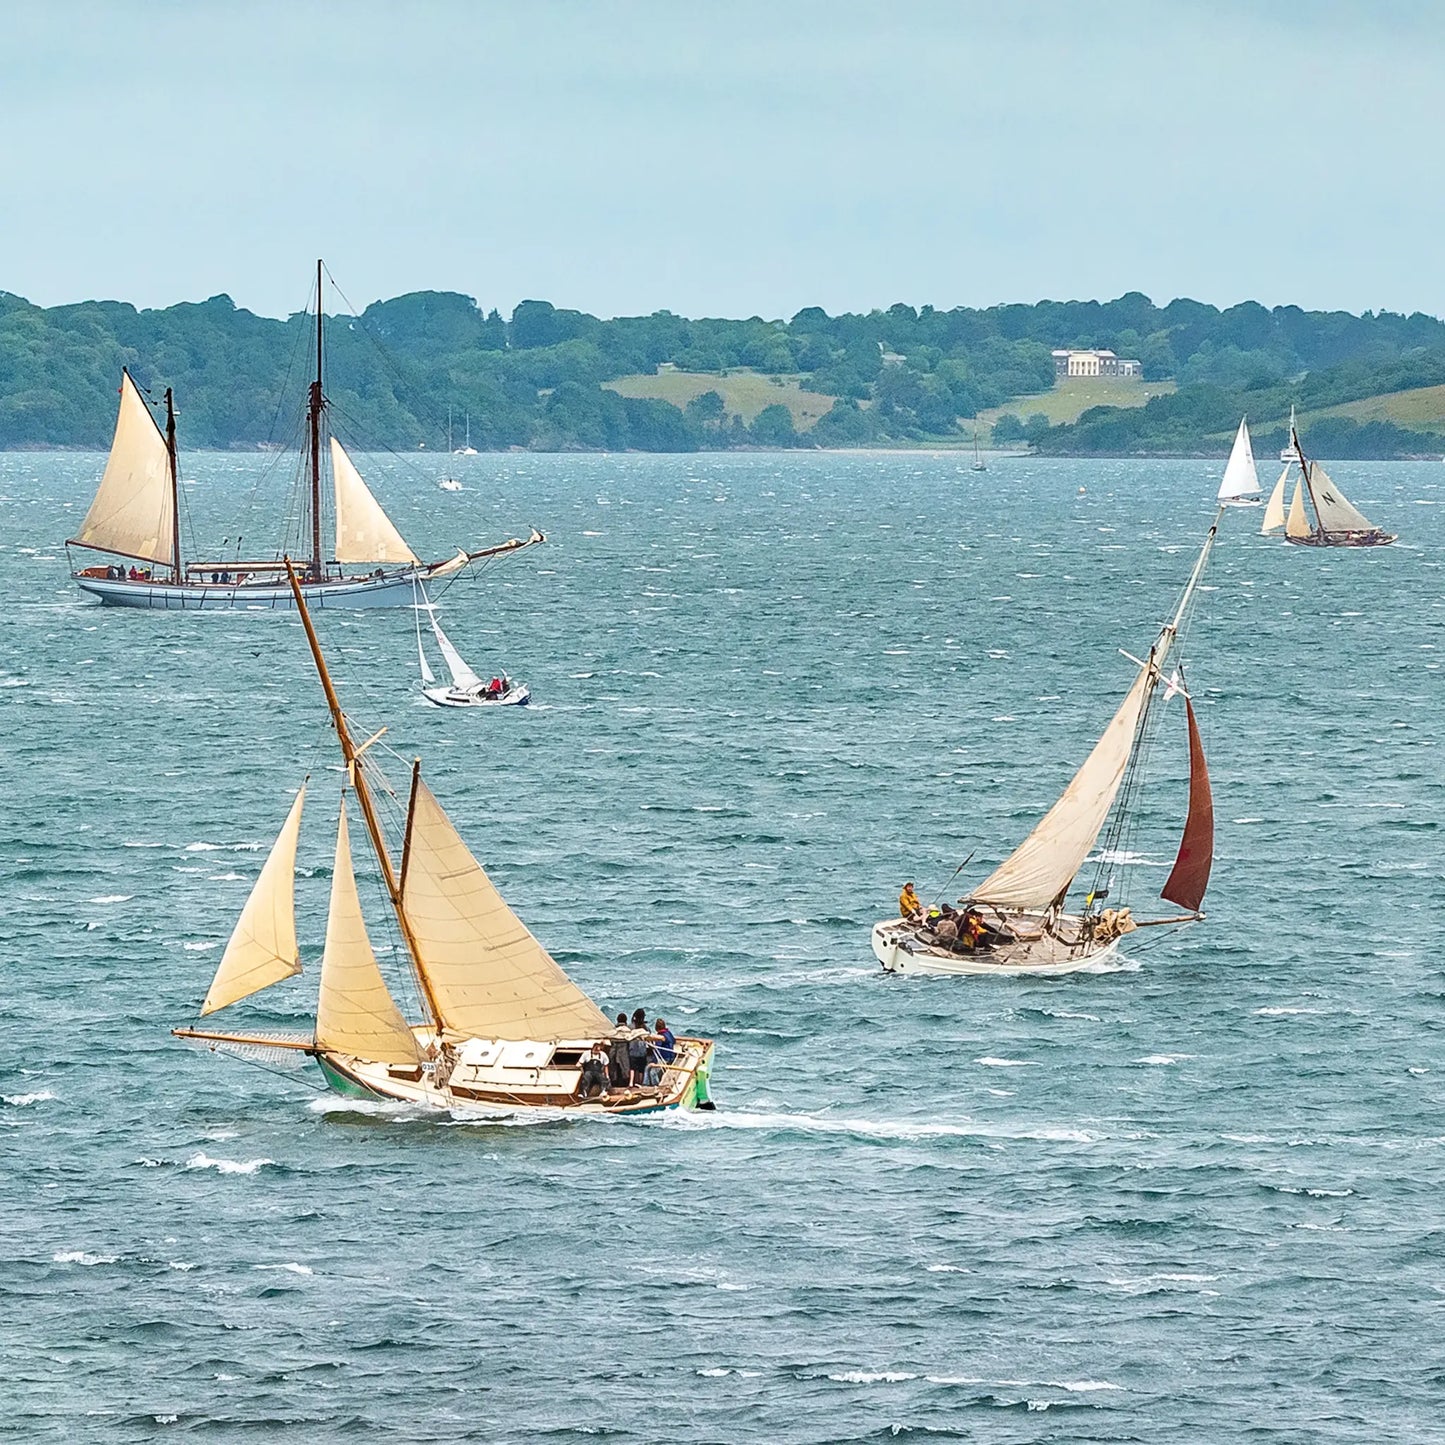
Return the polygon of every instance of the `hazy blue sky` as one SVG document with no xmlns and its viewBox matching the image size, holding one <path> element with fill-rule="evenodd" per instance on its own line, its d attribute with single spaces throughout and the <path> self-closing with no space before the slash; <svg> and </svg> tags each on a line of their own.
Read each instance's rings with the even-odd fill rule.
<svg viewBox="0 0 1445 1445">
<path fill-rule="evenodd" d="M 504 310 L 531 296 L 609 316 L 667 308 L 687 314 L 787 316 L 806 305 L 858 310 L 902 300 L 939 306 L 1145 292 L 1155 297 L 1444 312 L 1445 3 L 1244 3 L 1234 0 L 1004 0 L 991 3 L 699 0 L 151 0 L 147 5 L 7 0 L 0 60 L 0 287 L 46 305 L 104 296 L 154 306 L 226 292 L 247 308 L 276 316 L 302 307 L 318 254 L 356 305 L 417 289 L 457 289 Z"/>
</svg>

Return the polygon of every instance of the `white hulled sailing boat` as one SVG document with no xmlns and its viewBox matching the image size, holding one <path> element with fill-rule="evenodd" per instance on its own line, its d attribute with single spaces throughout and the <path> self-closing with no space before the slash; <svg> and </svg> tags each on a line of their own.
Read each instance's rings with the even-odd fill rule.
<svg viewBox="0 0 1445 1445">
<path fill-rule="evenodd" d="M 1220 505 L 1237 506 L 1259 506 L 1260 487 L 1246 419 L 1242 419 L 1235 438 L 1217 496 Z"/>
<path fill-rule="evenodd" d="M 1267 534 L 1283 528 L 1286 540 L 1296 545 L 1334 547 L 1368 547 L 1389 545 L 1398 539 L 1375 526 L 1347 500 L 1319 463 L 1307 460 L 1298 437 L 1292 408 L 1288 457 L 1267 504 L 1260 532 Z M 1296 467 L 1298 471 L 1288 512 L 1283 504 L 1286 488 Z"/>
<path fill-rule="evenodd" d="M 461 482 L 449 473 L 437 482 L 440 490 L 455 492 L 463 490 Z M 452 409 L 449 405 L 448 410 L 447 437 L 447 456 L 455 454 L 452 447 L 453 434 L 452 429 Z"/>
<path fill-rule="evenodd" d="M 1198 921 L 1213 862 L 1213 807 L 1206 763 L 1192 703 L 1177 671 L 1167 679 L 1164 670 L 1215 541 L 1220 519 L 1215 517 L 1173 618 L 1163 626 L 1144 660 L 1133 658 L 1138 674 L 1107 728 L 1059 799 L 1025 839 L 991 874 L 959 900 L 963 911 L 913 919 L 895 916 L 874 925 L 872 947 L 884 969 L 899 974 L 976 975 L 1064 975 L 1100 962 L 1136 929 Z M 1185 912 L 1160 918 L 1134 919 L 1130 907 L 1102 905 L 1123 891 L 1120 875 L 1143 781 L 1142 762 L 1160 710 L 1159 685 L 1164 684 L 1164 699 L 1179 691 L 1185 698 L 1190 770 L 1188 810 L 1176 861 L 1160 896 Z M 1067 901 L 1103 832 L 1104 844 L 1095 858 L 1094 878 L 1080 905 L 1071 911 Z"/>
<path fill-rule="evenodd" d="M 970 469 L 977 472 L 987 471 L 987 465 L 984 461 L 981 454 L 979 444 L 978 427 L 976 421 L 973 430 L 973 445 L 974 459 Z"/>
<path fill-rule="evenodd" d="M 469 666 L 437 621 L 434 604 L 428 598 L 423 587 L 418 583 L 416 609 L 417 644 L 423 696 L 436 706 L 453 707 L 524 705 L 531 699 L 527 684 L 514 681 L 503 672 L 486 682 Z M 421 616 L 424 611 L 436 644 L 451 679 L 451 686 L 437 685 L 437 679 L 428 662 L 421 631 Z"/>
<path fill-rule="evenodd" d="M 678 1037 L 673 1059 L 657 1058 L 650 1083 L 583 1098 L 584 1059 L 615 1039 L 611 1023 L 511 911 L 413 764 L 399 859 L 394 858 L 383 834 L 376 801 L 387 785 L 368 752 L 380 734 L 357 746 L 332 684 L 296 573 L 287 569 L 294 602 L 299 609 L 347 768 L 341 794 L 329 911 L 314 1029 L 302 1034 L 186 1027 L 174 1035 L 223 1048 L 300 1053 L 315 1059 L 329 1083 L 342 1094 L 486 1116 L 562 1111 L 568 1114 L 641 1114 L 682 1107 L 710 1107 L 708 1084 L 714 1047 L 711 1040 Z M 305 793 L 302 786 L 240 917 L 200 1012 L 209 1016 L 301 971 L 294 917 L 294 865 Z M 421 1022 L 407 1022 L 376 960 L 358 894 L 347 825 L 351 803 L 364 821 L 425 1016 Z"/>
<path fill-rule="evenodd" d="M 457 450 L 456 454 L 468 456 L 473 456 L 478 455 L 477 449 L 472 446 L 470 440 L 470 419 L 468 411 L 465 418 L 465 443 L 463 448 Z"/>
<path fill-rule="evenodd" d="M 171 389 L 165 391 L 166 425 L 162 432 L 129 372 L 122 373 L 117 424 L 110 454 L 96 494 L 77 534 L 65 543 L 121 559 L 72 571 L 78 587 L 107 604 L 156 609 L 211 609 L 270 610 L 294 605 L 279 553 L 267 560 L 188 561 L 182 556 L 175 412 Z M 337 438 L 328 434 L 328 401 L 322 385 L 322 265 L 317 262 L 316 373 L 308 393 L 305 467 L 306 527 L 310 548 L 301 590 L 312 607 L 408 606 L 414 578 L 427 581 L 453 573 L 480 559 L 511 552 L 545 539 L 539 533 L 428 563 L 418 558 L 379 504 Z M 334 547 L 329 558 L 323 545 L 324 477 L 328 478 L 335 523 Z"/>
</svg>

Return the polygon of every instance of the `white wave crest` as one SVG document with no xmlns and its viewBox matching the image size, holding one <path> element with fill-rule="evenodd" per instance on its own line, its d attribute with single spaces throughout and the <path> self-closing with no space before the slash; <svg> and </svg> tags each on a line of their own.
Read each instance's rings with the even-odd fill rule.
<svg viewBox="0 0 1445 1445">
<path fill-rule="evenodd" d="M 919 1379 L 918 1375 L 913 1373 L 889 1371 L 870 1372 L 858 1371 L 847 1371 L 839 1373 L 829 1373 L 825 1378 L 837 1382 L 861 1384 L 904 1382 Z"/>
<path fill-rule="evenodd" d="M 87 901 L 94 904 L 110 904 L 119 903 L 131 900 L 134 895 L 113 894 L 93 897 Z"/>
<path fill-rule="evenodd" d="M 994 1067 L 1017 1067 L 1040 1066 L 1038 1061 L 1021 1060 L 989 1056 L 975 1058 L 974 1062 L 983 1066 Z"/>
<path fill-rule="evenodd" d="M 295 1262 L 288 1262 L 277 1264 L 259 1264 L 252 1267 L 256 1270 L 263 1271 L 288 1272 L 303 1276 L 310 1276 L 314 1275 L 314 1270 L 306 1265 Z"/>
<path fill-rule="evenodd" d="M 794 1131 L 827 1134 L 851 1134 L 882 1140 L 910 1140 L 951 1137 L 1075 1143 L 1097 1143 L 1098 1136 L 1082 1130 L 1060 1126 L 1009 1129 L 998 1126 L 962 1122 L 847 1119 L 798 1114 L 721 1110 L 714 1112 L 677 1111 L 650 1121 L 654 1127 L 709 1128 Z"/>
<path fill-rule="evenodd" d="M 263 1166 L 275 1164 L 273 1160 L 265 1158 L 242 1162 L 222 1159 L 214 1159 L 204 1153 L 198 1152 L 186 1161 L 185 1168 L 189 1170 L 212 1169 L 221 1174 L 234 1174 L 249 1175 L 257 1173 Z"/>
<path fill-rule="evenodd" d="M 26 1107 L 41 1102 L 53 1100 L 57 1098 L 56 1094 L 49 1090 L 42 1090 L 29 1093 L 14 1095 L 0 1095 L 0 1099 L 7 1105 L 14 1107 Z"/>
<path fill-rule="evenodd" d="M 118 1256 L 114 1255 L 91 1254 L 81 1250 L 58 1251 L 52 1256 L 53 1262 L 63 1264 L 78 1264 L 89 1267 L 117 1262 Z"/>
</svg>

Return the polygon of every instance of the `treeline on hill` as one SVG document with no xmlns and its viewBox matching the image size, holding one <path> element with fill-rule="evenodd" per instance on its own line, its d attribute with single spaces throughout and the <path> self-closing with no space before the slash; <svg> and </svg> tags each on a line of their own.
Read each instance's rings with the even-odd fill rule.
<svg viewBox="0 0 1445 1445">
<path fill-rule="evenodd" d="M 1049 453 L 1198 451 L 1202 434 L 1229 430 L 1244 411 L 1260 419 L 1285 414 L 1290 403 L 1317 406 L 1445 379 L 1445 323 L 1424 315 L 1321 313 L 1247 303 L 1223 310 L 1185 299 L 1160 308 L 1136 292 L 1110 302 L 1050 302 L 943 311 L 906 306 L 836 316 L 808 307 L 786 321 L 683 318 L 667 312 L 605 320 L 540 301 L 522 301 L 508 319 L 454 293 L 423 292 L 375 303 L 358 318 L 327 318 L 327 392 L 355 443 L 402 449 L 444 446 L 446 411 L 470 415 L 471 441 L 480 448 L 688 450 L 744 446 L 882 446 L 958 439 L 978 412 L 1051 387 L 1054 347 L 1105 347 L 1142 360 L 1146 379 L 1175 379 L 1180 390 L 1137 409 L 1097 408 L 1069 427 L 1004 417 L 998 439 L 1013 430 Z M 118 301 L 43 308 L 0 292 L 0 447 L 107 445 L 113 425 L 115 389 L 122 364 L 149 388 L 175 387 L 186 447 L 256 447 L 290 440 L 309 373 L 312 321 L 301 313 L 281 322 L 238 309 L 227 296 L 143 312 Z M 802 388 L 836 399 L 827 414 L 800 435 L 787 405 L 770 405 L 747 425 L 712 391 L 680 408 L 658 398 L 624 397 L 604 385 L 622 376 L 652 375 L 664 362 L 684 372 L 725 374 L 738 368 L 797 380 Z M 1339 443 L 1384 455 L 1439 448 L 1439 443 L 1379 422 L 1359 429 L 1341 421 Z"/>
</svg>

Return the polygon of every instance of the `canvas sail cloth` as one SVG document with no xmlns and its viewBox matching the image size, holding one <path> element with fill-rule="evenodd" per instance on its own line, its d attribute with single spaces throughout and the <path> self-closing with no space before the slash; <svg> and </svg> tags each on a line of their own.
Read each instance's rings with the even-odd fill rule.
<svg viewBox="0 0 1445 1445">
<path fill-rule="evenodd" d="M 1286 536 L 1292 538 L 1308 538 L 1314 536 L 1314 529 L 1311 525 L 1305 507 L 1303 495 L 1303 482 L 1297 480 L 1285 526 Z"/>
<path fill-rule="evenodd" d="M 169 452 L 163 435 L 128 372 L 123 372 L 116 429 L 108 459 L 97 492 L 72 543 L 128 557 L 165 564 L 173 562 L 176 521 Z"/>
<path fill-rule="evenodd" d="M 1217 498 L 1220 503 L 1237 501 L 1244 498 L 1258 496 L 1260 488 L 1246 420 L 1241 420 L 1220 487 Z"/>
<path fill-rule="evenodd" d="M 1260 532 L 1266 534 L 1279 529 L 1285 526 L 1284 492 L 1290 469 L 1288 464 L 1282 472 L 1268 500 Z"/>
<path fill-rule="evenodd" d="M 1102 736 L 1059 799 L 1018 848 L 970 895 L 972 901 L 1009 909 L 1045 910 L 1068 889 L 1098 837 L 1117 793 L 1136 738 L 1140 718 L 1163 662 L 1162 647 L 1154 668 L 1144 667 Z"/>
<path fill-rule="evenodd" d="M 315 1032 L 317 1047 L 374 1061 L 406 1065 L 420 1062 L 420 1049 L 384 982 L 367 935 L 353 870 L 344 797 L 340 815 Z"/>
<path fill-rule="evenodd" d="M 336 526 L 335 560 L 344 563 L 373 562 L 385 564 L 417 564 L 419 560 L 371 493 L 341 444 L 333 437 L 330 442 L 335 496 Z"/>
<path fill-rule="evenodd" d="M 1174 866 L 1160 894 L 1162 898 L 1192 912 L 1199 912 L 1213 867 L 1214 817 L 1212 793 L 1202 742 L 1191 700 L 1186 697 L 1186 708 L 1190 763 L 1189 804 L 1182 838 Z"/>
<path fill-rule="evenodd" d="M 294 868 L 306 788 L 302 785 L 237 922 L 200 1012 L 205 1016 L 301 971 L 295 928 L 294 905 Z"/>
<path fill-rule="evenodd" d="M 1350 531 L 1370 532 L 1377 529 L 1344 496 L 1318 463 L 1313 463 L 1310 468 L 1309 484 L 1322 529 L 1327 532 Z"/>
<path fill-rule="evenodd" d="M 430 790 L 418 779 L 402 869 L 402 906 L 416 946 L 416 960 L 447 1031 L 457 1036 L 489 1039 L 550 1041 L 592 1039 L 608 1033 L 612 1025 L 584 992 L 575 985 L 514 914 L 470 852 Z"/>
</svg>

